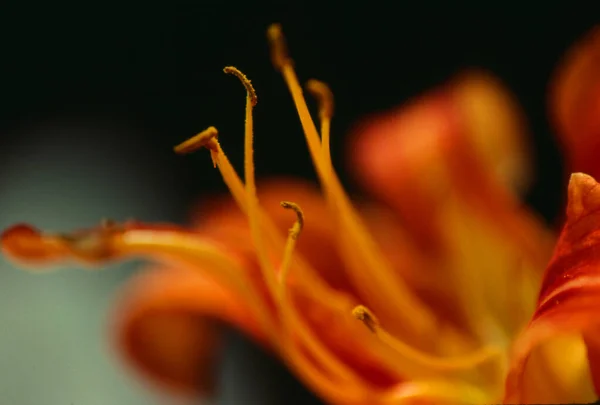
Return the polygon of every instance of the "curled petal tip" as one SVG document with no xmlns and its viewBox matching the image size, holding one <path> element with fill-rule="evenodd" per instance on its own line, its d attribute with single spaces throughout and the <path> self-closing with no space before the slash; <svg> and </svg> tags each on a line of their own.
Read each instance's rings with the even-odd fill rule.
<svg viewBox="0 0 600 405">
<path fill-rule="evenodd" d="M 0 241 L 2 252 L 8 257 L 17 261 L 29 263 L 41 263 L 60 258 L 62 255 L 60 249 L 50 240 L 46 239 L 38 229 L 26 224 L 18 224 L 6 230 L 2 233 Z"/>
<path fill-rule="evenodd" d="M 567 215 L 570 220 L 575 220 L 582 216 L 583 214 L 600 209 L 600 188 L 594 178 L 584 173 L 573 173 L 570 178 L 568 189 L 568 200 Z"/>
</svg>

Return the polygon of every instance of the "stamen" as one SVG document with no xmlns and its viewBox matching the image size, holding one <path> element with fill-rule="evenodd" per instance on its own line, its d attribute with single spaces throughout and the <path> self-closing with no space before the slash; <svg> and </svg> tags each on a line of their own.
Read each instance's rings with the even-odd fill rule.
<svg viewBox="0 0 600 405">
<path fill-rule="evenodd" d="M 188 154 L 204 147 L 208 148 L 211 153 L 211 158 L 213 162 L 213 167 L 216 167 L 218 162 L 218 152 L 220 148 L 217 140 L 218 132 L 215 127 L 212 126 L 174 147 L 174 151 L 179 154 Z"/>
<path fill-rule="evenodd" d="M 399 405 L 404 404 L 412 404 L 421 399 L 428 402 L 433 400 L 433 403 L 455 403 L 480 404 L 489 403 L 494 400 L 482 390 L 475 386 L 459 381 L 437 380 L 414 380 L 401 383 L 397 389 L 393 389 L 390 394 L 382 403 Z"/>
<path fill-rule="evenodd" d="M 187 144 L 192 151 L 191 145 L 197 144 L 209 148 L 214 163 L 218 168 L 225 183 L 234 199 L 241 210 L 244 214 L 248 215 L 248 209 L 244 184 L 221 147 L 216 137 L 211 135 L 214 130 L 215 134 L 217 130 L 212 127 L 193 137 L 194 141 L 190 140 L 184 142 L 181 144 Z M 285 242 L 279 231 L 273 221 L 264 211 L 259 208 L 260 214 L 260 222 L 263 226 L 269 242 L 275 251 L 279 251 L 284 249 Z M 297 267 L 302 270 L 303 279 L 317 291 L 327 288 L 324 281 L 320 278 L 310 264 L 299 255 L 296 259 Z M 204 133 L 207 135 L 199 136 Z"/>
<path fill-rule="evenodd" d="M 308 91 L 316 98 L 319 106 L 319 114 L 321 126 L 321 139 L 322 157 L 327 167 L 332 167 L 330 149 L 330 132 L 331 120 L 333 115 L 334 105 L 334 99 L 333 94 L 327 85 L 320 81 L 313 79 L 308 81 L 306 86 Z"/>
<path fill-rule="evenodd" d="M 277 299 L 278 306 L 281 312 L 282 344 L 291 356 L 302 357 L 302 353 L 296 353 L 299 349 L 294 345 L 293 336 L 288 336 L 291 330 L 313 355 L 337 377 L 342 381 L 350 381 L 357 382 L 357 378 L 350 368 L 339 360 L 336 356 L 332 355 L 330 351 L 313 332 L 312 328 L 308 326 L 302 315 L 297 309 L 287 293 L 287 279 L 296 242 L 304 225 L 304 215 L 299 205 L 288 201 L 283 201 L 279 204 L 285 209 L 294 210 L 297 218 L 289 232 L 279 272 L 279 295 Z"/>
<path fill-rule="evenodd" d="M 285 39 L 282 32 L 281 25 L 279 24 L 273 24 L 269 26 L 267 31 L 267 35 L 269 42 L 271 46 L 271 55 L 272 63 L 276 69 L 282 71 L 284 67 L 292 64 L 293 62 L 289 56 L 289 55 Z"/>
<path fill-rule="evenodd" d="M 328 398 L 332 403 L 346 404 L 359 403 L 357 400 L 369 394 L 361 383 L 347 382 L 344 384 L 332 384 L 329 376 L 324 373 L 321 367 L 315 366 L 314 362 L 307 358 L 304 353 L 298 350 L 288 353 L 283 353 L 284 358 L 289 362 L 289 366 L 294 368 L 300 379 L 306 382 Z"/>
<path fill-rule="evenodd" d="M 369 309 L 364 306 L 360 305 L 352 309 L 352 315 L 357 319 L 363 322 L 368 329 L 373 333 L 377 333 L 379 326 L 379 322 L 377 318 L 373 315 Z"/>
<path fill-rule="evenodd" d="M 316 98 L 319 105 L 319 115 L 321 120 L 325 118 L 331 119 L 333 117 L 334 105 L 334 99 L 333 94 L 327 84 L 315 79 L 311 79 L 307 81 L 306 87 L 309 92 Z"/>
<path fill-rule="evenodd" d="M 352 315 L 363 323 L 371 332 L 377 336 L 379 340 L 396 353 L 396 356 L 390 356 L 388 351 L 381 356 L 393 362 L 396 366 L 400 366 L 400 362 L 409 362 L 412 368 L 421 367 L 438 372 L 445 372 L 465 370 L 471 369 L 481 364 L 495 359 L 501 361 L 503 353 L 501 349 L 491 346 L 486 346 L 466 355 L 454 357 L 441 357 L 422 352 L 390 335 L 386 330 L 382 328 L 376 316 L 366 307 L 362 305 L 359 305 L 352 310 Z"/>
<path fill-rule="evenodd" d="M 355 285 L 360 285 L 361 290 L 365 291 L 373 305 L 379 312 L 386 313 L 390 317 L 401 317 L 401 323 L 407 326 L 406 331 L 413 333 L 412 339 L 416 339 L 423 333 L 433 333 L 436 324 L 434 316 L 417 298 L 395 273 L 350 202 L 328 159 L 322 159 L 319 135 L 310 114 L 295 72 L 279 25 L 271 25 L 267 34 L 271 49 L 271 56 L 276 69 L 280 70 L 295 103 L 315 168 L 332 207 L 331 208 L 344 232 L 339 238 L 340 246 L 344 251 L 343 257 L 346 261 L 349 275 Z"/>
<path fill-rule="evenodd" d="M 208 147 L 211 150 L 215 148 L 214 140 L 216 140 L 218 133 L 217 129 L 213 126 L 211 126 L 196 135 L 190 138 L 174 147 L 174 151 L 179 154 L 187 154 L 198 150 L 204 147 Z"/>
<path fill-rule="evenodd" d="M 242 83 L 246 89 L 247 93 L 250 98 L 252 106 L 256 106 L 257 102 L 257 95 L 255 90 L 251 82 L 241 71 L 236 68 L 232 66 L 227 66 L 222 70 L 227 74 L 231 74 L 237 77 Z"/>
<path fill-rule="evenodd" d="M 344 380 L 356 380 L 355 376 L 349 368 L 333 355 L 329 351 L 312 332 L 310 328 L 306 326 L 302 317 L 298 315 L 293 304 L 288 299 L 284 289 L 277 282 L 275 269 L 268 256 L 263 237 L 263 230 L 260 225 L 259 220 L 260 210 L 256 190 L 253 159 L 253 123 L 252 110 L 256 96 L 248 79 L 236 69 L 231 71 L 242 81 L 247 91 L 245 130 L 245 156 L 244 160 L 246 191 L 247 213 L 251 233 L 260 266 L 265 282 L 270 293 L 275 299 L 281 312 L 281 319 L 283 326 L 281 344 L 285 349 L 290 350 L 290 343 L 286 338 L 288 321 L 307 347 L 324 365 L 332 370 L 336 376 Z M 299 218 L 294 234 L 290 233 L 286 247 L 287 264 L 283 264 L 289 268 L 289 263 L 295 242 L 295 238 L 299 233 L 302 222 Z M 289 203 L 284 204 L 297 212 L 298 218 L 302 217 L 300 208 L 296 204 Z M 298 349 L 291 346 L 292 352 Z"/>
<path fill-rule="evenodd" d="M 268 307 L 256 289 L 248 273 L 237 260 L 226 254 L 221 247 L 193 232 L 174 227 L 152 226 L 137 223 L 112 225 L 109 230 L 103 226 L 92 229 L 66 234 L 48 234 L 26 225 L 16 226 L 5 231 L 2 235 L 2 247 L 5 254 L 14 259 L 40 265 L 51 265 L 72 259 L 87 265 L 97 265 L 116 260 L 122 260 L 141 256 L 153 258 L 160 262 L 166 262 L 192 269 L 197 269 L 202 272 L 206 271 L 234 289 L 253 312 L 268 336 L 277 340 L 277 329 L 270 314 L 272 310 Z"/>
<path fill-rule="evenodd" d="M 266 285 L 273 297 L 277 297 L 277 283 L 275 270 L 269 258 L 263 239 L 262 230 L 259 221 L 259 206 L 255 182 L 253 155 L 253 117 L 252 110 L 256 103 L 257 99 L 256 93 L 248 78 L 236 68 L 232 67 L 226 67 L 223 72 L 235 75 L 245 87 L 247 94 L 245 112 L 244 163 L 245 191 L 247 206 L 247 213 L 252 239 L 254 243 L 257 256 Z"/>
<path fill-rule="evenodd" d="M 295 203 L 287 201 L 283 201 L 279 204 L 285 209 L 290 209 L 295 212 L 297 216 L 297 220 L 292 227 L 289 232 L 292 239 L 296 240 L 300 233 L 304 225 L 304 215 L 300 207 Z"/>
<path fill-rule="evenodd" d="M 347 366 L 339 362 L 322 344 L 312 333 L 298 314 L 281 287 L 285 285 L 284 280 L 281 276 L 279 288 L 273 298 L 282 312 L 282 333 L 286 333 L 287 324 L 293 325 L 295 331 L 320 361 L 337 376 L 348 381 L 355 379 Z M 283 264 L 287 259 L 282 261 L 282 268 L 289 268 L 290 257 L 295 245 L 295 241 L 300 233 L 304 221 L 299 206 L 293 203 L 286 203 L 285 205 L 296 212 L 298 219 L 292 228 L 287 242 L 284 249 L 280 235 L 271 218 L 256 206 L 265 231 L 274 248 L 283 248 L 289 264 Z M 218 157 L 217 164 L 224 180 L 242 211 L 249 216 L 248 203 L 245 193 L 244 185 L 218 143 L 215 138 L 215 153 Z M 301 256 L 296 256 L 296 266 L 302 270 L 302 275 L 307 284 L 311 286 L 317 295 L 323 294 L 328 296 L 330 300 L 337 300 L 337 296 L 328 289 L 312 268 Z M 282 351 L 282 355 L 291 357 L 298 363 L 304 364 L 301 373 L 311 380 L 318 382 L 322 371 L 317 369 L 305 359 L 299 348 L 286 343 L 286 339 L 279 337 L 274 340 L 282 342 L 288 348 Z M 280 276 L 284 273 L 288 274 L 288 270 L 280 271 Z M 197 136 L 193 138 L 201 139 L 203 138 Z M 327 289 L 327 294 L 321 292 Z"/>
<path fill-rule="evenodd" d="M 285 201 L 283 201 L 279 204 L 285 209 L 291 209 L 296 213 L 297 219 L 289 230 L 289 234 L 287 239 L 279 274 L 280 291 L 284 291 L 293 251 L 295 247 L 296 241 L 303 227 L 304 221 L 304 216 L 300 207 L 296 203 Z"/>
</svg>

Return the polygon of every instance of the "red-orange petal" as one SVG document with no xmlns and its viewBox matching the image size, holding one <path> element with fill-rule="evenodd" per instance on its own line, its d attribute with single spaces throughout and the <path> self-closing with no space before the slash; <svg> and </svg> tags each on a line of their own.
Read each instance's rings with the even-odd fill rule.
<svg viewBox="0 0 600 405">
<path fill-rule="evenodd" d="M 220 341 L 219 322 L 230 324 L 258 341 L 264 340 L 264 334 L 258 327 L 249 308 L 235 292 L 199 269 L 181 268 L 161 268 L 143 273 L 133 279 L 122 293 L 122 297 L 115 308 L 115 322 L 111 330 L 116 338 L 117 347 L 134 366 L 150 379 L 179 392 L 208 394 L 213 390 L 216 361 L 219 357 Z"/>
<path fill-rule="evenodd" d="M 575 45 L 566 55 L 562 63 L 559 67 L 550 88 L 550 109 L 551 117 L 557 129 L 558 135 L 566 154 L 568 173 L 579 171 L 587 173 L 596 178 L 600 175 L 600 165 L 597 158 L 600 150 L 600 27 L 596 27 Z"/>
<path fill-rule="evenodd" d="M 352 152 L 354 170 L 363 185 L 398 211 L 410 232 L 415 235 L 427 246 L 438 242 L 440 224 L 435 215 L 443 205 L 449 192 L 456 192 L 474 209 L 482 210 L 500 224 L 515 228 L 514 214 L 505 212 L 516 204 L 508 189 L 526 186 L 531 173 L 530 159 L 526 133 L 520 111 L 508 93 L 497 80 L 486 74 L 476 72 L 459 77 L 447 85 L 391 112 L 372 118 L 359 127 Z"/>
<path fill-rule="evenodd" d="M 476 328 L 475 315 L 466 314 L 473 308 L 491 307 L 510 334 L 523 325 L 533 309 L 534 301 L 527 290 L 517 294 L 512 287 L 514 277 L 518 275 L 532 284 L 538 283 L 552 248 L 552 237 L 542 222 L 522 204 L 514 190 L 523 185 L 530 174 L 525 131 L 518 107 L 498 81 L 485 74 L 474 73 L 460 77 L 443 87 L 391 112 L 375 117 L 359 128 L 353 150 L 354 170 L 365 187 L 390 206 L 399 217 L 409 236 L 425 258 L 440 261 L 418 271 L 439 281 L 426 283 L 419 288 L 445 319 L 452 317 L 464 324 L 471 315 L 471 329 Z M 509 296 L 524 313 L 514 317 L 506 302 Z M 495 266 L 487 260 L 491 251 L 500 255 L 495 261 L 508 266 Z M 474 291 L 467 300 L 463 292 L 466 288 Z M 476 243 L 468 241 L 482 241 L 480 246 L 473 248 Z M 472 304 L 479 295 L 481 304 Z"/>
<path fill-rule="evenodd" d="M 600 185 L 591 177 L 580 173 L 572 174 L 569 186 L 569 200 L 567 210 L 567 220 L 555 250 L 554 255 L 546 271 L 538 302 L 537 309 L 529 325 L 515 343 L 512 359 L 506 386 L 506 403 L 529 403 L 541 399 L 532 397 L 531 385 L 541 383 L 533 381 L 537 371 L 531 360 L 535 351 L 553 339 L 568 335 L 582 336 L 586 345 L 589 369 L 596 393 L 600 393 L 600 320 L 598 316 L 600 307 Z M 576 396 L 556 399 L 578 402 L 577 392 L 565 392 Z M 552 386 L 553 382 L 547 382 L 547 387 Z M 555 356 L 560 354 L 549 354 Z"/>
</svg>

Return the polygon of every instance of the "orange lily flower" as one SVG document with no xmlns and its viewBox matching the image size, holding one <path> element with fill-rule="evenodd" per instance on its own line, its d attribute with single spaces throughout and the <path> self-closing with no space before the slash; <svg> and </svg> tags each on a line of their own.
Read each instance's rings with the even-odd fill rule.
<svg viewBox="0 0 600 405">
<path fill-rule="evenodd" d="M 233 196 L 207 204 L 192 229 L 130 222 L 119 224 L 107 222 L 96 228 L 65 234 L 44 233 L 26 224 L 5 230 L 1 243 L 6 256 L 35 267 L 71 259 L 91 265 L 142 255 L 161 264 L 135 278 L 125 291 L 116 311 L 116 342 L 130 361 L 153 380 L 180 392 L 211 392 L 210 365 L 214 363 L 219 342 L 218 321 L 230 323 L 276 353 L 313 390 L 330 404 L 559 403 L 596 400 L 600 391 L 600 323 L 593 317 L 600 309 L 600 187 L 592 177 L 576 172 L 569 181 L 566 223 L 559 238 L 516 197 L 531 177 L 525 127 L 513 99 L 493 77 L 473 71 L 399 109 L 364 122 L 354 142 L 356 175 L 378 201 L 354 206 L 342 187 L 330 160 L 329 137 L 334 98 L 323 82 L 309 81 L 307 87 L 319 103 L 319 130 L 312 119 L 278 24 L 268 29 L 273 65 L 282 73 L 296 106 L 322 190 L 302 182 L 282 178 L 256 186 L 253 162 L 253 110 L 258 98 L 249 80 L 237 68 L 224 68 L 242 82 L 246 90 L 244 179 L 239 178 L 218 142 L 217 131 L 213 126 L 174 148 L 182 154 L 206 147 Z M 553 91 L 554 112 L 571 167 L 597 174 L 594 153 L 600 128 L 600 71 L 595 68 L 600 57 L 600 36 L 597 30 L 568 57 L 557 77 Z"/>
</svg>

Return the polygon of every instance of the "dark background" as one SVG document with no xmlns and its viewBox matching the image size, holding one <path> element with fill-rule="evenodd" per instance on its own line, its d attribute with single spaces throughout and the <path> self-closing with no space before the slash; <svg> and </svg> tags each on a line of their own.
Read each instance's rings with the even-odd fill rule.
<svg viewBox="0 0 600 405">
<path fill-rule="evenodd" d="M 0 6 L 0 99 L 0 194 L 13 194 L 16 171 L 27 187 L 36 190 L 37 182 L 62 185 L 55 192 L 69 194 L 39 220 L 60 227 L 76 205 L 82 206 L 81 193 L 92 193 L 101 213 L 103 205 L 127 206 L 116 215 L 185 222 L 191 206 L 199 198 L 224 189 L 217 172 L 212 169 L 208 152 L 180 158 L 171 151 L 174 145 L 212 124 L 221 130 L 221 145 L 238 168 L 242 160 L 244 92 L 237 81 L 221 72 L 222 67 L 233 64 L 246 73 L 255 85 L 259 99 L 255 117 L 257 174 L 260 178 L 275 173 L 312 177 L 312 170 L 294 107 L 281 78 L 271 66 L 264 32 L 270 22 L 282 22 L 301 81 L 314 77 L 329 83 L 337 99 L 332 139 L 333 160 L 351 190 L 356 191 L 344 173 L 344 137 L 361 116 L 389 108 L 439 84 L 466 67 L 480 67 L 491 71 L 513 90 L 525 110 L 534 140 L 538 178 L 526 199 L 550 221 L 558 214 L 564 188 L 564 177 L 546 109 L 547 86 L 553 69 L 567 47 L 597 22 L 598 8 L 569 2 L 529 4 L 499 2 L 457 3 L 452 6 L 409 2 L 219 2 L 215 1 L 126 3 L 112 2 L 80 3 L 12 1 Z M 247 395 L 255 395 L 257 403 L 309 403 L 309 399 L 285 372 L 232 332 L 230 348 L 222 369 L 220 403 L 236 403 L 235 397 L 251 403 Z M 24 209 L 0 214 L 2 224 L 31 219 Z M 117 191 L 131 189 L 131 184 L 144 184 L 141 201 Z M 63 181 L 73 176 L 82 179 L 76 188 Z M 43 195 L 34 194 L 36 209 L 44 206 Z M 110 198 L 101 191 L 106 183 L 114 188 Z M 33 294 L 24 280 L 20 294 Z M 118 284 L 126 275 L 115 278 L 111 287 Z M 37 175 L 54 172 L 52 179 Z M 29 176 L 23 165 L 36 174 Z"/>
</svg>

